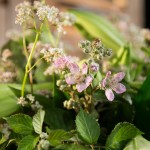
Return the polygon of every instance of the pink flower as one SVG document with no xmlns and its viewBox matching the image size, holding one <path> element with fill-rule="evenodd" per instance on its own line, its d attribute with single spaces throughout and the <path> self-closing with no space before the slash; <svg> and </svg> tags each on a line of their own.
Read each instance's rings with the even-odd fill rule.
<svg viewBox="0 0 150 150">
<path fill-rule="evenodd" d="M 56 58 L 54 61 L 54 65 L 56 69 L 64 69 L 69 61 L 69 58 L 65 56 L 63 56 Z"/>
<path fill-rule="evenodd" d="M 94 62 L 93 62 L 90 67 L 91 71 L 97 72 L 99 69 L 99 64 L 98 64 Z"/>
<path fill-rule="evenodd" d="M 119 83 L 125 76 L 125 73 L 124 72 L 120 72 L 112 76 L 111 75 L 111 71 L 108 71 L 105 78 L 103 79 L 101 84 L 103 89 L 105 89 L 105 94 L 107 98 L 109 101 L 113 101 L 114 99 L 114 95 L 113 91 L 114 91 L 118 94 L 124 93 L 126 90 L 126 88 L 123 84 Z"/>
<path fill-rule="evenodd" d="M 70 85 L 76 84 L 77 91 L 80 92 L 81 92 L 87 88 L 91 83 L 93 79 L 91 76 L 92 75 L 87 75 L 88 70 L 88 66 L 85 64 L 84 63 L 81 70 L 78 65 L 74 63 L 70 63 L 68 66 L 69 69 L 71 73 L 67 78 L 66 76 L 66 83 Z"/>
</svg>

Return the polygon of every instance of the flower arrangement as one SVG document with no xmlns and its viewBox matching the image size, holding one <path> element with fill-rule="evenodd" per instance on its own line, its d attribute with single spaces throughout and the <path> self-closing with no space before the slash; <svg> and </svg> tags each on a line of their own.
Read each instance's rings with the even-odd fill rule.
<svg viewBox="0 0 150 150">
<path fill-rule="evenodd" d="M 1 90 L 0 99 L 0 149 L 35 150 L 48 150 L 52 149 L 67 150 L 86 150 L 90 149 L 95 150 L 103 149 L 110 150 L 134 150 L 139 149 L 148 150 L 150 146 L 150 132 L 149 128 L 150 112 L 150 96 L 149 92 L 150 86 L 149 66 L 150 48 L 150 30 L 141 30 L 136 28 L 135 33 L 127 26 L 119 26 L 119 22 L 115 23 L 122 29 L 132 33 L 129 41 L 128 34 L 123 36 L 108 22 L 104 19 L 90 12 L 75 10 L 68 12 L 62 12 L 53 6 L 51 7 L 42 2 L 36 1 L 32 4 L 26 1 L 16 6 L 16 19 L 15 23 L 22 27 L 22 34 L 16 32 L 9 34 L 10 40 L 2 47 L 1 51 L 0 66 L 1 64 L 0 83 Z M 66 51 L 67 47 L 62 44 L 61 37 L 67 34 L 65 27 L 75 25 L 83 34 L 86 39 L 78 43 L 78 47 L 82 52 L 84 57 L 79 58 L 70 54 Z M 140 39 L 138 37 L 140 32 Z"/>
</svg>

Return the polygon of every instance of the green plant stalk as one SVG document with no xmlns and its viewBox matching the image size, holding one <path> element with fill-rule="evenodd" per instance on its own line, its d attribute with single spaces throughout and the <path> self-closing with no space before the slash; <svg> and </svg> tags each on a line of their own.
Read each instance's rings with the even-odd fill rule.
<svg viewBox="0 0 150 150">
<path fill-rule="evenodd" d="M 26 60 L 28 60 L 28 56 L 29 58 L 27 50 L 26 43 L 25 31 L 26 27 L 24 27 L 23 30 L 23 45 L 24 51 L 26 58 Z M 33 81 L 32 72 L 29 72 L 29 77 L 31 90 L 31 93 L 33 93 Z M 31 62 L 29 65 L 29 70 L 31 67 Z"/>
<path fill-rule="evenodd" d="M 37 41 L 38 41 L 39 35 L 41 33 L 37 32 L 36 36 L 33 47 L 32 48 L 31 52 L 28 58 L 27 65 L 26 63 L 25 73 L 22 85 L 21 95 L 23 98 L 24 95 L 25 87 L 27 79 L 28 71 L 32 58 L 36 45 Z"/>
</svg>

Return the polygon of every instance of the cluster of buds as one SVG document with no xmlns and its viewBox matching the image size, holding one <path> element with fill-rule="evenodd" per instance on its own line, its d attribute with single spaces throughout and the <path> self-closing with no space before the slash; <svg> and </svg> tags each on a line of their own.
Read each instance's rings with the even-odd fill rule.
<svg viewBox="0 0 150 150">
<path fill-rule="evenodd" d="M 39 104 L 39 102 L 35 100 L 35 97 L 31 94 L 27 94 L 25 99 L 25 97 L 22 97 L 18 98 L 17 103 L 19 105 L 23 106 L 24 107 L 28 105 L 31 105 L 31 108 L 36 111 L 37 110 L 44 108 L 43 107 L 43 106 Z"/>
<path fill-rule="evenodd" d="M 41 52 L 44 56 L 44 59 L 48 62 L 52 62 L 53 61 L 60 56 L 64 55 L 63 54 L 63 49 L 61 48 L 52 48 L 48 46 L 49 47 L 44 47 L 41 51 Z"/>
<path fill-rule="evenodd" d="M 42 132 L 40 135 L 40 139 L 41 138 L 39 142 L 39 147 L 40 147 L 45 150 L 48 150 L 50 145 L 48 139 L 47 141 L 48 136 L 47 133 Z"/>
<path fill-rule="evenodd" d="M 16 14 L 16 19 L 15 23 L 18 24 L 22 25 L 27 22 L 33 18 L 33 13 L 32 6 L 30 2 L 24 1 L 24 2 L 17 5 L 15 11 L 16 9 L 17 15 Z"/>
<path fill-rule="evenodd" d="M 7 123 L 3 123 L 5 124 L 0 124 L 0 130 L 6 140 L 10 138 L 9 137 L 11 133 L 10 129 Z"/>
<path fill-rule="evenodd" d="M 91 42 L 87 40 L 85 41 L 83 41 L 79 43 L 79 47 L 82 48 L 84 53 L 89 54 L 91 58 L 97 61 L 102 59 L 104 57 L 110 56 L 112 54 L 112 50 L 110 49 L 105 48 L 101 41 L 98 39 L 95 40 Z"/>
</svg>

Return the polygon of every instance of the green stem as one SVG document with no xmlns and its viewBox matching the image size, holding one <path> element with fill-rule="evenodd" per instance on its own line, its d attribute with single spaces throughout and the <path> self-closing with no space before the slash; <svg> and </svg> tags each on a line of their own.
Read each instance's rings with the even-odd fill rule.
<svg viewBox="0 0 150 150">
<path fill-rule="evenodd" d="M 26 27 L 24 27 L 23 30 L 23 45 L 24 53 L 26 57 L 26 60 L 28 60 L 28 56 L 29 58 L 27 49 L 26 44 L 26 40 L 25 31 Z M 31 89 L 31 93 L 33 93 L 33 81 L 32 72 L 30 72 L 29 75 L 30 85 Z M 29 65 L 29 70 L 31 67 L 31 62 Z"/>
<path fill-rule="evenodd" d="M 41 61 L 44 57 L 45 56 L 42 57 L 36 61 L 34 65 L 31 67 L 30 68 L 28 71 L 29 72 Z"/>
<path fill-rule="evenodd" d="M 33 54 L 36 46 L 36 44 L 38 40 L 39 36 L 39 32 L 37 32 L 36 36 L 33 47 L 32 48 L 31 52 L 28 58 L 27 65 L 26 63 L 25 73 L 22 85 L 21 96 L 23 97 L 24 96 L 25 86 L 27 80 L 28 70 L 28 69 L 30 65 Z"/>
</svg>

